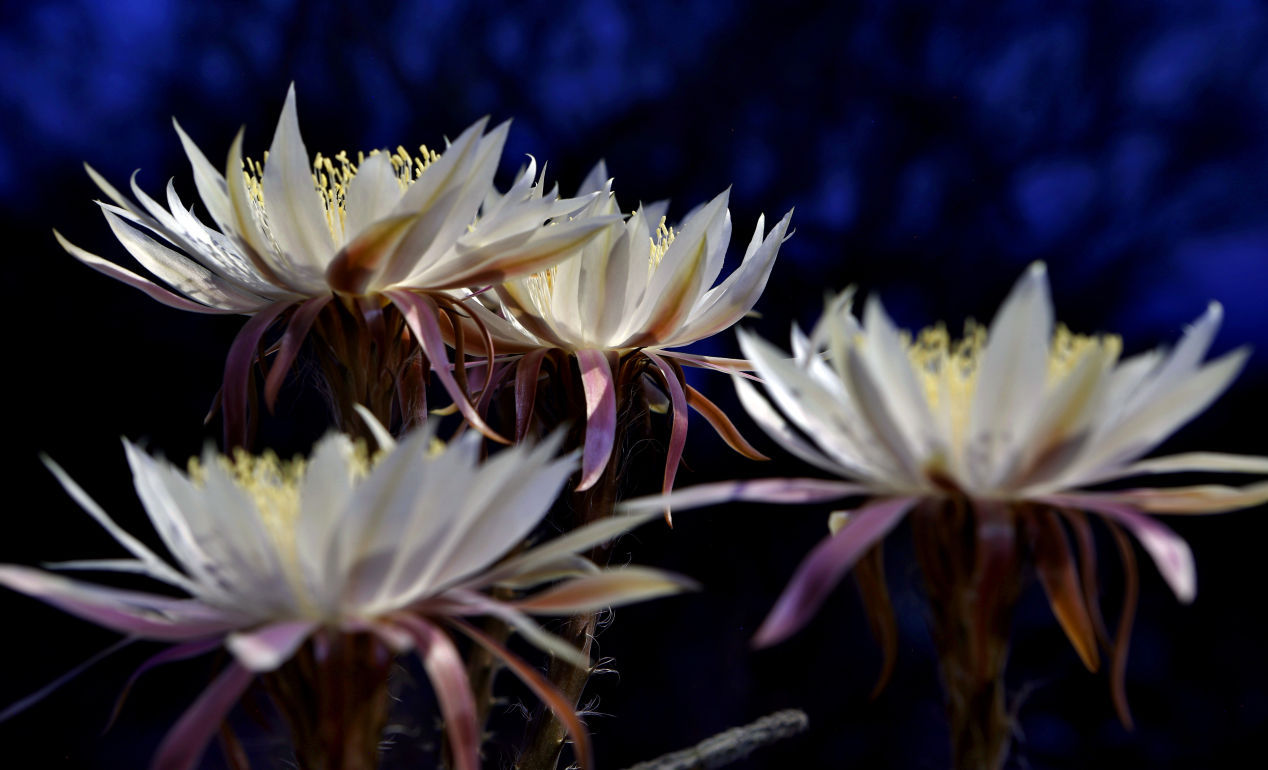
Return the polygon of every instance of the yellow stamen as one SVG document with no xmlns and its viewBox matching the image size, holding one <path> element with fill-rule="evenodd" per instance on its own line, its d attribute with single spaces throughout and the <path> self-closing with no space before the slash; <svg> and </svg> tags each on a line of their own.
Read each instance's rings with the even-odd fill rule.
<svg viewBox="0 0 1268 770">
<path fill-rule="evenodd" d="M 649 272 L 654 272 L 659 265 L 668 249 L 675 239 L 676 235 L 675 229 L 666 225 L 666 217 L 662 217 L 658 225 L 654 239 L 649 237 L 650 245 Z"/>
<path fill-rule="evenodd" d="M 356 164 L 351 161 L 346 151 L 341 151 L 332 158 L 317 154 L 312 163 L 312 176 L 314 187 L 321 197 L 325 210 L 326 223 L 335 242 L 342 241 L 347 217 L 345 206 L 349 185 L 366 158 L 386 152 L 375 149 L 366 154 L 358 151 Z M 418 156 L 411 155 L 404 147 L 398 146 L 388 157 L 402 192 L 418 179 L 426 169 L 440 159 L 440 154 L 420 144 Z M 264 164 L 249 158 L 243 160 L 243 171 L 247 189 L 263 215 L 264 198 L 262 182 L 269 154 L 265 151 Z"/>
</svg>

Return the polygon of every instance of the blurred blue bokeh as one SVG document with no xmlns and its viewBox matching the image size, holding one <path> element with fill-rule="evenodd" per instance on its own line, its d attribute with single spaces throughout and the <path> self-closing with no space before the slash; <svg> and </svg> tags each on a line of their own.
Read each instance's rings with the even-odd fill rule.
<svg viewBox="0 0 1268 770">
<path fill-rule="evenodd" d="M 198 414 L 210 399 L 235 321 L 189 317 L 157 306 L 72 262 L 53 242 L 53 226 L 94 252 L 124 260 L 95 209 L 83 161 L 119 184 L 138 167 L 142 186 L 155 193 L 170 176 L 189 201 L 193 185 L 170 122 L 174 115 L 214 161 L 243 124 L 252 155 L 265 147 L 288 84 L 295 82 L 307 146 L 324 152 L 437 142 L 485 114 L 514 121 L 503 173 L 533 154 L 567 190 L 604 157 L 625 204 L 670 197 L 678 215 L 730 185 L 738 240 L 763 212 L 774 217 L 795 206 L 794 228 L 752 327 L 782 341 L 791 322 L 813 323 L 825 292 L 853 283 L 881 294 L 905 326 L 989 315 L 1028 262 L 1048 261 L 1059 315 L 1077 330 L 1121 332 L 1131 352 L 1168 342 L 1214 298 L 1226 305 L 1226 323 L 1216 348 L 1268 344 L 1268 9 L 1256 2 L 977 3 L 967 2 L 584 2 L 218 2 L 49 0 L 0 6 L 0 209 L 19 306 L 9 370 L 27 408 L 14 429 L 23 451 L 48 450 L 72 470 L 104 462 L 120 509 L 134 509 L 113 437 L 143 435 L 175 457 L 198 449 Z M 806 705 L 819 733 L 752 760 L 751 766 L 942 766 L 935 673 L 917 630 L 890 693 L 871 705 L 864 700 L 876 662 L 856 602 L 842 600 L 816 638 L 752 658 L 742 643 L 801 553 L 821 534 L 821 518 L 778 514 L 783 556 L 764 558 L 769 533 L 742 535 L 702 565 L 688 522 L 677 541 L 648 534 L 650 551 L 684 572 L 708 574 L 737 593 L 630 618 L 708 618 L 709 630 L 656 627 L 632 638 L 675 655 L 659 664 L 614 628 L 610 643 L 635 671 L 611 699 L 615 720 L 597 720 L 604 759 L 614 767 L 686 744 L 778 706 Z M 1114 726 L 1104 679 L 1081 672 L 1040 599 L 1034 634 L 1019 641 L 1052 656 L 1018 653 L 1020 670 L 1058 680 L 1022 712 L 1027 766 L 1216 766 L 1268 725 L 1268 672 L 1245 641 L 1263 630 L 1240 587 L 1255 539 L 1222 520 L 1184 528 L 1216 589 L 1184 616 L 1150 574 L 1130 688 L 1141 702 L 1137 734 Z M 1201 436 L 1228 450 L 1264 452 L 1263 419 L 1245 420 L 1268 384 L 1268 356 L 1260 354 Z M 75 733 L 60 767 L 112 765 L 92 755 L 95 729 L 64 725 L 46 711 L 0 727 L 12 745 L 29 726 L 36 742 Z M 57 518 L 5 546 L 4 561 L 80 557 L 100 540 L 58 554 L 47 538 L 79 514 L 42 479 Z M 1199 674 L 1183 653 L 1210 657 L 1197 623 L 1229 629 L 1224 655 Z M 3 694 L 30 689 L 67 667 L 52 656 Z M 700 428 L 686 456 L 702 473 L 731 461 L 699 453 Z M 699 517 L 696 546 L 730 524 L 712 513 Z M 1197 708 L 1227 716 L 1196 731 L 1185 724 Z M 839 682 L 827 690 L 804 667 L 832 665 Z M 155 724 L 134 730 L 159 730 L 173 715 L 153 706 Z M 919 622 L 919 605 L 910 589 L 899 600 Z M 27 655 L 42 654 L 31 638 L 10 638 Z M 91 650 L 64 643 L 59 653 L 84 658 Z M 656 704 L 669 693 L 680 703 L 662 715 Z M 5 595 L 15 612 L 31 613 L 30 603 Z M 730 333 L 709 350 L 735 352 Z M 755 512 L 745 525 L 774 527 Z"/>
</svg>

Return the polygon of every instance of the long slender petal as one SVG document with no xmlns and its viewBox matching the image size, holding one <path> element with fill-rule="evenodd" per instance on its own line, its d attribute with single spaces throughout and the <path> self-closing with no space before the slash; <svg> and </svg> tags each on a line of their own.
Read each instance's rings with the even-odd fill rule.
<svg viewBox="0 0 1268 770">
<path fill-rule="evenodd" d="M 804 626 L 843 576 L 859 558 L 898 524 L 915 502 L 916 498 L 896 498 L 871 502 L 853 515 L 850 525 L 820 543 L 803 561 L 752 640 L 755 647 L 767 647 L 782 641 Z"/>
<path fill-rule="evenodd" d="M 1087 494 L 1047 495 L 1037 501 L 1060 506 L 1090 510 L 1105 516 L 1129 529 L 1153 559 L 1162 576 L 1182 603 L 1191 603 L 1196 595 L 1196 570 L 1192 552 L 1185 541 L 1163 524 L 1148 516 L 1142 514 L 1129 504 Z"/>
<path fill-rule="evenodd" d="M 226 446 L 241 446 L 246 442 L 247 422 L 247 404 L 249 399 L 250 375 L 251 367 L 255 362 L 260 341 L 275 319 L 293 303 L 287 302 L 278 302 L 262 310 L 248 320 L 235 338 L 226 359 L 222 403 Z"/>
<path fill-rule="evenodd" d="M 388 291 L 387 295 L 404 315 L 407 323 L 426 354 L 431 367 L 467 421 L 483 435 L 504 445 L 510 442 L 492 429 L 477 412 L 468 395 L 461 391 L 448 364 L 448 357 L 436 316 L 438 312 L 435 302 L 425 295 L 404 291 Z"/>
<path fill-rule="evenodd" d="M 670 396 L 672 411 L 672 425 L 663 478 L 662 493 L 667 494 L 671 491 L 684 448 L 688 429 L 687 400 L 680 377 L 681 372 L 668 364 L 664 359 L 649 350 L 645 350 L 643 354 L 657 366 Z M 665 511 L 666 523 L 672 525 L 671 511 L 668 506 Z"/>
<path fill-rule="evenodd" d="M 233 314 L 241 311 L 234 309 L 211 307 L 179 296 L 157 285 L 147 279 L 98 256 L 84 250 L 65 239 L 58 231 L 54 230 L 55 238 L 63 248 L 82 263 L 107 276 L 138 289 L 160 303 L 177 309 L 206 314 Z"/>
<path fill-rule="evenodd" d="M 16 565 L 0 565 L 0 584 L 57 607 L 73 615 L 119 632 L 155 640 L 182 641 L 225 632 L 233 628 L 242 620 L 238 617 L 193 600 L 184 600 L 140 592 L 117 589 L 69 579 L 42 571 Z"/>
<path fill-rule="evenodd" d="M 1085 499 L 1093 498 L 1123 502 L 1134 508 L 1155 513 L 1190 514 L 1221 513 L 1256 506 L 1268 501 L 1268 481 L 1239 488 L 1221 485 L 1211 485 L 1150 489 L 1132 489 L 1102 493 L 1077 493 Z"/>
<path fill-rule="evenodd" d="M 294 84 L 289 89 L 275 132 L 261 182 L 271 231 L 296 268 L 307 274 L 321 274 L 335 249 L 325 218 L 324 206 L 312 180 L 311 161 L 299 132 Z"/>
<path fill-rule="evenodd" d="M 516 608 L 533 614 L 556 615 L 577 615 L 698 588 L 698 584 L 686 577 L 651 568 L 630 566 L 608 570 L 568 580 L 556 586 L 513 603 Z"/>
<path fill-rule="evenodd" d="M 766 461 L 770 459 L 755 448 L 747 441 L 723 411 L 715 404 L 696 389 L 688 385 L 686 389 L 686 404 L 705 418 L 729 447 L 749 459 L 760 461 Z"/>
<path fill-rule="evenodd" d="M 541 364 L 547 352 L 545 349 L 538 349 L 525 354 L 516 365 L 515 394 L 515 442 L 522 442 L 531 428 L 536 399 L 536 393 Z"/>
<path fill-rule="evenodd" d="M 202 655 L 222 647 L 223 641 L 219 635 L 211 638 L 191 641 L 168 647 L 147 659 L 131 674 L 117 696 L 109 718 L 103 732 L 107 732 L 116 720 L 132 688 L 143 674 L 158 666 Z"/>
<path fill-rule="evenodd" d="M 430 623 L 415 616 L 402 614 L 396 618 L 396 623 L 409 632 L 414 639 L 425 670 L 434 689 L 451 743 L 456 770 L 480 770 L 479 749 L 481 734 L 476 715 L 476 708 L 465 666 L 457 649 L 447 635 Z"/>
<path fill-rule="evenodd" d="M 41 460 L 68 494 L 101 526 L 117 541 L 145 565 L 145 574 L 192 592 L 193 585 L 186 577 L 172 568 L 151 550 L 121 527 L 54 461 L 43 454 Z"/>
<path fill-rule="evenodd" d="M 219 729 L 220 724 L 256 675 L 235 662 L 228 665 L 206 689 L 165 736 L 150 766 L 151 770 L 191 770 L 196 766 L 213 734 Z"/>
<path fill-rule="evenodd" d="M 126 637 L 100 651 L 34 692 L 9 705 L 0 711 L 0 723 L 4 722 L 39 702 L 85 671 L 124 647 L 136 641 L 136 637 Z"/>
<path fill-rule="evenodd" d="M 856 495 L 873 494 L 869 486 L 842 481 L 808 478 L 776 478 L 772 479 L 742 480 L 709 483 L 676 490 L 667 495 L 652 495 L 624 501 L 618 504 L 618 512 L 625 514 L 641 514 L 670 505 L 681 510 L 728 502 L 816 503 Z"/>
<path fill-rule="evenodd" d="M 1037 575 L 1057 619 L 1085 666 L 1092 672 L 1099 668 L 1097 642 L 1089 609 L 1084 601 L 1083 593 L 1066 536 L 1060 526 L 1056 513 L 1050 510 L 1036 511 L 1032 520 L 1036 529 L 1032 544 Z"/>
<path fill-rule="evenodd" d="M 597 350 L 580 350 L 575 353 L 578 363 L 585 395 L 586 417 L 585 436 L 581 479 L 577 486 L 577 491 L 585 491 L 597 482 L 609 461 L 615 439 L 616 425 L 616 407 L 615 384 L 611 367 L 604 352 Z"/>
<path fill-rule="evenodd" d="M 546 677 L 511 652 L 503 645 L 469 624 L 459 620 L 453 620 L 454 625 L 466 635 L 491 653 L 509 669 L 544 702 L 564 725 L 574 743 L 574 752 L 583 770 L 593 770 L 595 763 L 589 735 L 576 713 L 575 707 Z"/>
<path fill-rule="evenodd" d="M 274 408 L 277 396 L 282 384 L 314 322 L 324 307 L 333 299 L 333 295 L 325 295 L 306 300 L 298 306 L 288 322 L 282 338 L 278 354 L 269 370 L 265 383 L 265 402 L 271 412 Z"/>
</svg>

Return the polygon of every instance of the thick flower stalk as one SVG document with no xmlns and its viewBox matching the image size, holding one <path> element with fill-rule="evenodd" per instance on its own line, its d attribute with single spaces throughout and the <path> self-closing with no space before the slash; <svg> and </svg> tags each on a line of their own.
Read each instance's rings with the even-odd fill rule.
<svg viewBox="0 0 1268 770">
<path fill-rule="evenodd" d="M 438 698 L 456 769 L 477 770 L 480 737 L 470 685 L 452 635 L 455 631 L 485 648 L 549 705 L 569 728 L 580 763 L 593 768 L 588 736 L 569 703 L 531 666 L 467 622 L 471 616 L 497 616 L 542 649 L 586 667 L 590 661 L 531 620 L 530 615 L 565 616 L 679 591 L 690 585 L 682 578 L 639 566 L 602 570 L 576 555 L 658 514 L 609 519 L 499 560 L 534 530 L 575 466 L 575 456 L 554 457 L 559 441 L 509 448 L 481 464 L 478 435 L 472 433 L 445 447 L 424 426 L 396 444 L 371 417 L 382 450 L 370 457 L 363 443 L 335 433 L 320 441 L 307 461 L 280 462 L 273 456 L 206 454 L 184 472 L 125 443 L 139 496 L 175 567 L 118 526 L 53 462 L 48 465 L 72 497 L 132 554 L 132 558 L 69 562 L 55 568 L 139 573 L 187 593 L 187 598 L 110 588 L 23 566 L 0 565 L 0 583 L 123 634 L 171 644 L 140 670 L 224 647 L 231 661 L 173 727 L 156 752 L 153 768 L 192 768 L 227 712 L 252 681 L 261 677 L 290 724 L 301 768 L 375 768 L 378 743 L 387 714 L 386 675 L 392 655 L 412 651 L 419 656 Z"/>
<path fill-rule="evenodd" d="M 725 331 L 752 309 L 765 287 L 789 225 L 791 211 L 767 233 L 761 217 L 739 265 L 717 285 L 732 234 L 727 191 L 690 213 L 677 228 L 665 223 L 665 203 L 642 206 L 624 219 L 603 163 L 599 163 L 583 183 L 577 197 L 597 196 L 573 220 L 604 222 L 600 235 L 578 246 L 555 265 L 541 272 L 504 281 L 480 306 L 474 303 L 465 336 L 474 336 L 475 322 L 482 321 L 504 363 L 490 375 L 494 385 L 514 373 L 516 432 L 522 438 L 530 429 L 539 397 L 538 382 L 546 361 L 557 378 L 572 380 L 574 359 L 580 388 L 561 383 L 559 390 L 579 390 L 584 402 L 584 450 L 579 491 L 598 483 L 613 453 L 624 397 L 643 397 L 645 382 L 655 382 L 654 407 L 667 401 L 673 420 L 664 477 L 664 491 L 671 489 L 686 439 L 688 406 L 703 415 L 733 448 L 752 459 L 766 459 L 745 441 L 723 412 L 683 380 L 683 364 L 731 371 L 748 368 L 745 361 L 711 357 L 673 350 Z"/>
<path fill-rule="evenodd" d="M 134 204 L 90 168 L 88 172 L 112 202 L 100 204 L 113 233 L 140 264 L 172 290 L 56 237 L 71 254 L 96 270 L 135 287 L 163 304 L 194 312 L 250 315 L 228 354 L 222 398 L 227 438 L 235 445 L 244 441 L 253 362 L 265 359 L 261 346 L 270 328 L 283 329 L 264 387 L 270 408 L 305 339 L 315 330 L 321 338 L 328 383 L 345 426 L 354 422 L 351 405 L 364 402 L 388 425 L 394 403 L 405 425 L 425 414 L 418 358 L 409 342 L 412 333 L 430 366 L 466 417 L 491 436 L 454 375 L 442 339 L 438 316 L 464 313 L 450 291 L 481 286 L 549 266 L 607 225 L 604 219 L 568 220 L 587 201 L 544 195 L 531 162 L 504 196 L 495 193 L 493 179 L 508 129 L 506 122 L 485 135 L 487 119 L 474 123 L 440 153 L 422 147 L 416 156 L 401 148 L 357 156 L 310 157 L 301 137 L 292 86 L 263 163 L 242 157 L 243 131 L 233 140 L 223 175 L 180 128 L 176 128 L 192 166 L 197 191 L 215 227 L 200 222 L 168 183 L 166 208 L 131 181 Z"/>
<path fill-rule="evenodd" d="M 954 712 L 960 706 L 958 766 L 994 767 L 1002 762 L 1009 734 L 999 678 L 1007 651 L 1008 620 L 1024 562 L 1031 563 L 1062 627 L 1088 669 L 1099 667 L 1098 642 L 1112 650 L 1114 699 L 1124 722 L 1129 720 L 1122 684 L 1135 589 L 1134 557 L 1122 529 L 1134 535 L 1182 602 L 1196 596 L 1195 560 L 1184 541 L 1150 514 L 1213 513 L 1249 507 L 1268 501 L 1268 481 L 1238 488 L 1220 485 L 1094 490 L 1088 487 L 1141 476 L 1187 472 L 1268 474 L 1268 458 L 1201 452 L 1140 459 L 1208 406 L 1233 381 L 1248 355 L 1243 348 L 1204 363 L 1223 311 L 1214 302 L 1170 352 L 1158 350 L 1123 359 L 1118 337 L 1077 335 L 1055 324 L 1044 265 L 1035 264 L 1022 277 L 987 330 L 970 324 L 963 339 L 953 340 L 941 325 L 912 336 L 896 328 L 875 297 L 867 302 L 860 320 L 851 313 L 851 291 L 832 301 L 809 338 L 794 328 L 792 359 L 757 337 L 740 332 L 741 347 L 765 385 L 766 397 L 745 380 L 735 380 L 748 413 L 779 443 L 802 460 L 842 479 L 738 482 L 689 488 L 669 498 L 678 507 L 727 499 L 821 500 L 848 495 L 869 498 L 855 510 L 832 516 L 832 534 L 807 555 L 755 637 L 757 646 L 775 645 L 805 625 L 845 573 L 858 564 L 858 576 L 875 619 L 891 619 L 875 547 L 909 512 L 930 597 Z M 1127 602 L 1115 636 L 1107 633 L 1096 602 L 1094 549 L 1085 512 L 1096 513 L 1117 538 L 1127 575 Z M 1065 530 L 1075 534 L 1077 561 Z"/>
</svg>

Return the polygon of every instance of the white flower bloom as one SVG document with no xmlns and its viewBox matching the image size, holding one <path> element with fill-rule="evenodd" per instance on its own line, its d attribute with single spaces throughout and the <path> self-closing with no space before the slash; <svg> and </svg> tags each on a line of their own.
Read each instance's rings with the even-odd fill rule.
<svg viewBox="0 0 1268 770">
<path fill-rule="evenodd" d="M 846 518 L 836 517 L 833 534 L 807 557 L 756 637 L 758 644 L 774 644 L 802 627 L 843 574 L 918 503 L 960 499 L 1023 519 L 1029 509 L 1093 511 L 1134 534 L 1182 602 L 1195 598 L 1196 578 L 1192 554 L 1182 539 L 1146 513 L 1198 513 L 1228 511 L 1268 502 L 1268 481 L 1239 488 L 1218 485 L 1090 491 L 1084 487 L 1149 474 L 1199 472 L 1268 474 L 1268 458 L 1203 452 L 1139 459 L 1204 409 L 1229 386 L 1249 354 L 1243 348 L 1203 362 L 1221 320 L 1221 306 L 1213 303 L 1170 352 L 1152 351 L 1122 360 L 1117 336 L 1078 336 L 1055 324 L 1045 268 L 1037 263 L 1021 278 L 988 329 L 970 326 L 964 338 L 954 342 L 941 325 L 912 336 L 897 329 L 875 297 L 866 302 L 861 319 L 851 314 L 852 291 L 832 301 L 809 338 L 794 328 L 791 359 L 762 339 L 740 332 L 740 346 L 765 385 L 766 397 L 741 377 L 734 380 L 747 412 L 778 442 L 797 457 L 844 480 L 770 480 L 703 485 L 668 496 L 678 508 L 736 498 L 806 502 L 853 495 L 873 498 Z M 1067 584 L 1068 548 L 1060 528 L 1045 520 L 1035 525 L 1037 557 L 1049 561 L 1039 575 L 1064 627 L 1090 667 L 1095 667 L 1095 640 L 1076 584 Z M 631 512 L 657 503 L 644 501 L 624 507 Z"/>
<path fill-rule="evenodd" d="M 397 446 L 380 427 L 378 439 L 389 448 L 374 459 L 344 435 L 333 434 L 320 441 L 307 461 L 280 462 L 270 454 L 258 458 L 240 451 L 231 459 L 209 452 L 186 472 L 124 443 L 139 496 L 162 542 L 177 561 L 174 567 L 115 524 L 58 466 L 48 464 L 66 489 L 134 558 L 62 563 L 55 568 L 139 573 L 189 593 L 185 600 L 91 584 L 23 566 L 0 564 L 0 583 L 83 618 L 134 637 L 177 643 L 162 661 L 225 646 L 235 660 L 173 729 L 155 757 L 156 767 L 187 767 L 196 762 L 208 737 L 254 675 L 275 670 L 311 639 L 316 643 L 340 634 L 371 633 L 390 651 L 418 650 L 432 680 L 455 747 L 458 768 L 478 768 L 478 733 L 463 665 L 443 625 L 461 631 L 500 657 L 560 714 L 578 741 L 578 756 L 588 761 L 588 740 L 571 710 L 538 673 L 461 619 L 473 615 L 497 615 L 541 648 L 587 666 L 581 653 L 539 627 L 527 614 L 569 615 L 683 590 L 687 580 L 641 567 L 600 570 L 577 555 L 657 514 L 606 519 L 497 563 L 534 529 L 575 467 L 575 457 L 553 458 L 558 441 L 507 449 L 481 464 L 478 437 L 471 433 L 447 447 L 437 445 L 429 428 L 414 431 Z M 551 581 L 556 585 L 516 600 L 495 600 L 483 591 L 498 584 L 528 591 Z"/>
<path fill-rule="evenodd" d="M 567 218 L 587 201 L 544 196 L 531 161 L 506 195 L 496 195 L 492 182 L 510 124 L 504 123 L 485 135 L 486 119 L 474 123 L 440 153 L 423 146 L 415 156 L 402 148 L 349 158 L 346 153 L 311 159 L 300 134 L 292 86 L 264 162 L 242 159 L 242 132 L 234 139 L 223 176 L 181 129 L 176 128 L 191 163 L 198 192 L 215 225 L 203 224 L 168 183 L 166 207 L 145 193 L 132 178 L 131 189 L 140 205 L 129 200 L 89 167 L 89 174 L 113 203 L 100 204 L 113 233 L 140 264 L 177 293 L 57 237 L 65 249 L 88 266 L 139 289 L 163 304 L 196 312 L 254 315 L 235 346 L 237 357 L 253 357 L 261 335 L 285 311 L 294 341 L 281 352 L 272 374 L 270 401 L 319 311 L 337 295 L 351 308 L 368 297 L 371 310 L 391 302 L 405 315 L 443 383 L 478 428 L 483 425 L 454 385 L 435 320 L 436 303 L 452 306 L 444 291 L 485 284 L 548 266 L 601 230 L 609 221 L 593 218 L 571 221 Z M 239 420 L 241 383 L 236 379 L 225 390 L 226 417 Z M 230 368 L 250 369 L 231 360 Z"/>
<path fill-rule="evenodd" d="M 740 436 L 718 408 L 684 384 L 679 366 L 685 364 L 730 370 L 747 367 L 747 363 L 670 350 L 711 336 L 730 327 L 752 309 L 766 285 L 791 218 L 791 211 L 767 233 L 761 217 L 739 265 L 717 285 L 732 232 L 727 191 L 688 214 L 678 228 L 665 224 L 665 203 L 642 206 L 622 222 L 622 214 L 603 163 L 597 165 L 582 184 L 579 195 L 598 195 L 573 221 L 599 220 L 607 223 L 599 236 L 573 249 L 569 255 L 545 271 L 504 281 L 486 307 L 472 303 L 473 318 L 487 329 L 498 354 L 525 354 L 517 368 L 518 381 L 534 383 L 545 351 L 558 350 L 577 359 L 587 400 L 587 430 L 581 490 L 595 483 L 611 455 L 616 413 L 615 393 L 621 392 L 618 374 L 626 356 L 642 356 L 653 366 L 673 406 L 675 423 L 666 470 L 665 489 L 670 488 L 685 439 L 687 405 L 697 408 L 740 451 L 760 457 Z"/>
</svg>

